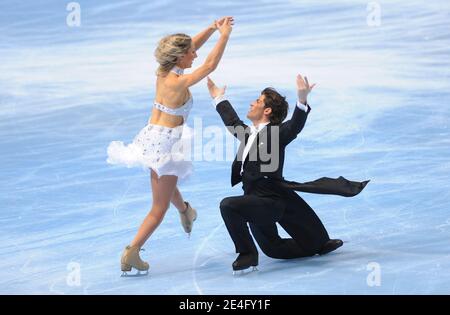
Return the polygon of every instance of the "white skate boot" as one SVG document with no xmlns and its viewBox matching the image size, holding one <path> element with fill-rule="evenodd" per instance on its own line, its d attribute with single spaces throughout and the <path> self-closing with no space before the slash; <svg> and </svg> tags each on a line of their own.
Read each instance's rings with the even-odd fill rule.
<svg viewBox="0 0 450 315">
<path fill-rule="evenodd" d="M 180 212 L 180 215 L 181 223 L 185 232 L 188 233 L 188 237 L 190 237 L 190 234 L 192 230 L 193 224 L 197 217 L 197 213 L 195 209 L 191 207 L 191 205 L 187 202 L 185 202 L 186 206 L 186 210 L 184 212 Z"/>
<path fill-rule="evenodd" d="M 134 268 L 138 270 L 138 274 L 132 276 L 138 276 L 142 275 L 140 271 L 145 271 L 144 275 L 148 274 L 149 264 L 141 259 L 139 255 L 139 251 L 142 250 L 137 246 L 127 246 L 124 251 L 121 258 L 121 269 L 123 273 L 122 276 L 125 277 L 130 276 L 126 273 L 129 272 Z"/>
</svg>

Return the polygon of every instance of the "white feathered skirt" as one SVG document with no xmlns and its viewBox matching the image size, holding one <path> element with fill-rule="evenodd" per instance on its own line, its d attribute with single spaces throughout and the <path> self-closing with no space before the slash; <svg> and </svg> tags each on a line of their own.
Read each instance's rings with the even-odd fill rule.
<svg viewBox="0 0 450 315">
<path fill-rule="evenodd" d="M 159 125 L 148 124 L 136 135 L 132 143 L 126 145 L 121 141 L 112 141 L 107 148 L 107 163 L 124 165 L 130 167 L 142 166 L 142 167 L 154 170 L 159 177 L 165 175 L 174 175 L 179 177 L 179 179 L 183 179 L 192 173 L 191 145 L 192 135 L 192 131 L 188 126 L 184 125 L 172 128 Z"/>
</svg>

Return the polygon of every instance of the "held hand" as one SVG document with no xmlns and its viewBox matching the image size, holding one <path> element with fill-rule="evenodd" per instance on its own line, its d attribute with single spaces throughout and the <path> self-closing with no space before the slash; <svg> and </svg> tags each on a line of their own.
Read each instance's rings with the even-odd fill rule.
<svg viewBox="0 0 450 315">
<path fill-rule="evenodd" d="M 207 84 L 209 92 L 212 98 L 217 98 L 215 97 L 221 96 L 225 94 L 226 86 L 225 86 L 222 88 L 218 88 L 208 75 L 207 80 Z"/>
<path fill-rule="evenodd" d="M 234 24 L 234 18 L 231 16 L 226 16 L 221 18 L 217 20 L 216 20 L 212 23 L 211 27 L 215 30 L 219 29 L 220 26 L 224 23 L 226 19 L 230 19 L 232 27 Z"/>
<path fill-rule="evenodd" d="M 221 19 L 222 21 L 221 23 L 217 22 L 216 25 L 221 35 L 227 35 L 229 36 L 232 30 L 232 26 L 234 25 L 234 19 L 231 17 L 226 17 Z"/>
<path fill-rule="evenodd" d="M 298 73 L 296 81 L 297 85 L 297 91 L 298 99 L 302 104 L 306 104 L 307 102 L 307 98 L 308 94 L 312 91 L 316 84 L 312 84 L 311 87 L 306 76 L 304 78 L 299 74 Z"/>
</svg>

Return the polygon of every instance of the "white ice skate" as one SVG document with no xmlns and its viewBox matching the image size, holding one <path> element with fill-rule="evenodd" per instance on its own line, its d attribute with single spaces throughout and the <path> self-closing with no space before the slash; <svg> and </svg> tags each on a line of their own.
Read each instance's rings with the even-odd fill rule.
<svg viewBox="0 0 450 315">
<path fill-rule="evenodd" d="M 146 275 L 148 274 L 149 264 L 141 259 L 139 255 L 140 248 L 136 246 L 127 246 L 124 251 L 121 260 L 121 265 L 122 277 L 133 277 Z M 133 275 L 126 274 L 134 268 L 139 271 Z M 141 273 L 142 270 L 145 273 Z"/>
<path fill-rule="evenodd" d="M 189 235 L 188 236 L 189 238 L 192 230 L 193 224 L 197 217 L 197 213 L 195 209 L 191 207 L 191 205 L 187 202 L 185 202 L 186 206 L 186 210 L 183 212 L 178 212 L 180 213 L 180 217 L 181 223 L 185 232 Z"/>
</svg>

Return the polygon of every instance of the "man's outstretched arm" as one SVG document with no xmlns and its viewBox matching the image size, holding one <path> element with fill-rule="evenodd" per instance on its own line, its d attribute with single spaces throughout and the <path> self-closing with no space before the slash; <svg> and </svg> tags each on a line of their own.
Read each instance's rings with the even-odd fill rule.
<svg viewBox="0 0 450 315">
<path fill-rule="evenodd" d="M 287 144 L 294 140 L 297 136 L 302 130 L 305 124 L 308 115 L 311 109 L 307 101 L 307 96 L 312 90 L 316 84 L 309 85 L 307 77 L 303 77 L 299 74 L 296 79 L 297 83 L 297 98 L 298 96 L 297 104 L 291 119 L 281 124 L 280 129 L 280 139 L 281 143 Z"/>
<path fill-rule="evenodd" d="M 236 137 L 240 136 L 244 130 L 248 127 L 239 117 L 234 109 L 230 103 L 225 97 L 225 91 L 226 87 L 220 88 L 217 87 L 212 80 L 208 76 L 208 89 L 218 112 L 221 117 L 226 127 L 227 126 L 229 131 Z"/>
</svg>

